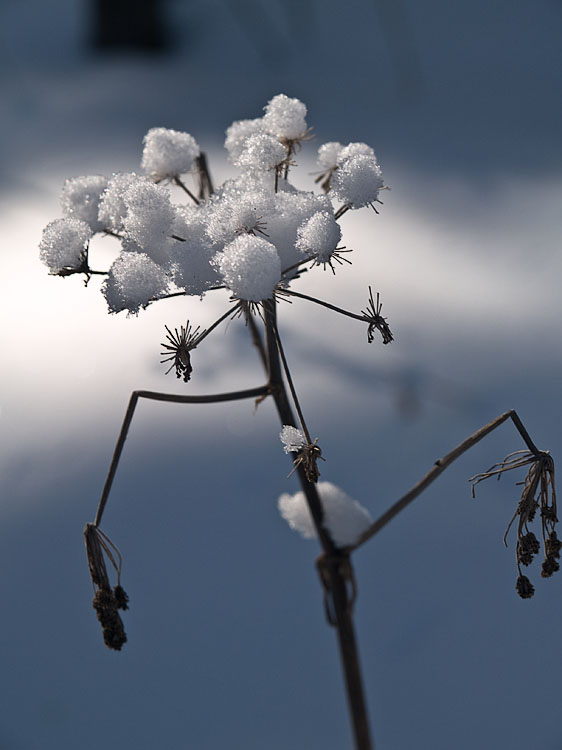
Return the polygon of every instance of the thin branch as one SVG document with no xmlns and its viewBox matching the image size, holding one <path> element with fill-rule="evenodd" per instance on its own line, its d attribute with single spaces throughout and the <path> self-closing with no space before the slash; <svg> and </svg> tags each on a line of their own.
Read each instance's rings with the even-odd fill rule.
<svg viewBox="0 0 562 750">
<path fill-rule="evenodd" d="M 291 289 L 284 289 L 281 294 L 301 298 L 327 308 L 331 310 L 362 322 L 368 322 L 368 319 L 364 315 L 353 313 L 326 302 L 300 292 L 297 292 Z"/>
<path fill-rule="evenodd" d="M 174 179 L 174 184 L 175 184 L 186 192 L 187 195 L 194 201 L 196 205 L 200 205 L 200 201 L 187 187 L 177 175 Z"/>
<path fill-rule="evenodd" d="M 213 403 L 247 399 L 266 396 L 271 392 L 268 384 L 251 389 L 216 394 L 198 395 L 179 395 L 140 390 L 132 392 L 115 448 L 94 521 L 94 526 L 99 526 L 111 489 L 128 432 L 139 398 L 166 402 L 190 404 Z"/>
<path fill-rule="evenodd" d="M 200 186 L 199 195 L 201 201 L 211 196 L 214 192 L 213 184 L 205 152 L 201 152 L 196 160 L 200 181 Z"/>
<path fill-rule="evenodd" d="M 279 353 L 292 397 L 299 419 L 302 428 L 308 444 L 312 444 L 312 439 L 305 421 L 304 417 L 296 391 L 278 331 L 276 319 L 273 324 L 273 332 L 276 340 Z"/>
<path fill-rule="evenodd" d="M 252 342 L 258 351 L 264 369 L 267 370 L 267 357 L 263 341 L 254 316 L 251 312 L 248 305 L 244 305 L 243 308 L 245 319 L 251 334 Z"/>
<path fill-rule="evenodd" d="M 414 487 L 394 504 L 383 514 L 365 531 L 361 535 L 356 543 L 348 548 L 351 551 L 355 550 L 376 534 L 417 497 L 451 464 L 464 453 L 510 418 L 530 451 L 537 457 L 542 454 L 536 447 L 515 411 L 511 410 L 499 416 L 478 430 L 466 439 L 444 457 L 436 461 L 433 467 Z"/>
</svg>

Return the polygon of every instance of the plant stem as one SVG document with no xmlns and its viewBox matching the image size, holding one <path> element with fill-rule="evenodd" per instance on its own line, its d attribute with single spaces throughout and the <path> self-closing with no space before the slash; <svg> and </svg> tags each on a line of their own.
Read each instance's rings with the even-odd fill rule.
<svg viewBox="0 0 562 750">
<path fill-rule="evenodd" d="M 111 489 L 128 432 L 139 398 L 168 402 L 193 404 L 198 403 L 213 403 L 263 397 L 269 394 L 269 386 L 265 385 L 256 388 L 239 391 L 204 395 L 179 395 L 140 390 L 132 392 L 112 458 L 94 521 L 94 526 L 99 526 Z"/>
<path fill-rule="evenodd" d="M 344 571 L 348 569 L 352 573 L 351 562 L 347 551 L 338 547 L 323 524 L 324 513 L 316 485 L 308 481 L 303 466 L 298 464 L 296 472 L 307 501 L 324 554 L 321 559 L 329 578 L 329 594 L 333 607 L 343 670 L 346 684 L 348 706 L 351 717 L 356 750 L 373 750 L 371 739 L 357 644 L 353 622 L 352 604 Z M 274 300 L 266 300 L 264 304 L 264 319 L 266 339 L 268 382 L 282 424 L 296 427 L 296 422 L 288 398 L 283 378 L 276 334 L 276 304 Z"/>
</svg>

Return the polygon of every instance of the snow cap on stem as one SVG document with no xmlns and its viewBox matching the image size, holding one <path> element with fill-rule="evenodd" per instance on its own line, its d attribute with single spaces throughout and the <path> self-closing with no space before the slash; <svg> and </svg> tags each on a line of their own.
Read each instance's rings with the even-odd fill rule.
<svg viewBox="0 0 562 750">
<path fill-rule="evenodd" d="M 89 241 L 92 235 L 92 230 L 86 222 L 75 218 L 65 218 L 55 220 L 47 225 L 43 231 L 40 247 L 40 258 L 48 267 L 51 274 L 64 276 L 83 271 L 87 265 L 87 250 Z"/>
<path fill-rule="evenodd" d="M 237 298 L 252 302 L 257 302 L 272 297 L 275 288 L 281 277 L 281 261 L 274 246 L 268 241 L 250 234 L 243 234 L 225 246 L 224 250 L 216 254 L 212 262 L 217 266 L 225 284 Z"/>
<path fill-rule="evenodd" d="M 143 139 L 144 146 L 141 164 L 142 168 L 156 180 L 171 179 L 192 170 L 195 166 L 195 162 L 200 153 L 200 149 L 195 140 L 190 134 L 160 127 L 150 129 Z"/>
<path fill-rule="evenodd" d="M 319 482 L 317 486 L 324 513 L 324 526 L 338 546 L 343 547 L 353 545 L 359 537 L 372 523 L 372 518 L 367 510 L 338 487 L 330 482 Z M 300 532 L 304 538 L 316 538 L 316 532 L 304 493 L 300 491 L 291 496 L 287 493 L 280 496 L 278 503 L 279 510 L 282 516 L 294 530 Z"/>
</svg>

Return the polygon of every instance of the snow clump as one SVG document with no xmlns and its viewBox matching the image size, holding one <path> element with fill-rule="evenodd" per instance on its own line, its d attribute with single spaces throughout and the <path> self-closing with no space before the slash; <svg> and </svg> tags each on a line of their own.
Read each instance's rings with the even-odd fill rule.
<svg viewBox="0 0 562 750">
<path fill-rule="evenodd" d="M 144 253 L 122 252 L 111 266 L 107 278 L 102 285 L 102 291 L 106 299 L 110 312 L 116 313 L 125 310 L 135 314 L 143 307 L 146 307 L 153 298 L 160 296 L 166 292 L 169 284 L 168 277 L 164 270 Z"/>
<path fill-rule="evenodd" d="M 101 175 L 93 175 L 89 176 L 81 176 L 67 179 L 64 185 L 60 199 L 62 211 L 65 217 L 79 219 L 87 223 L 91 228 L 93 232 L 103 231 L 104 227 L 103 223 L 99 221 L 98 216 L 99 205 L 102 194 L 106 188 L 108 181 L 106 177 Z"/>
<path fill-rule="evenodd" d="M 40 258 L 48 267 L 51 274 L 58 275 L 67 275 L 81 271 L 87 268 L 87 256 L 88 244 L 92 234 L 92 230 L 86 222 L 75 218 L 65 218 L 52 221 L 44 228 L 40 245 Z"/>
<path fill-rule="evenodd" d="M 250 137 L 257 134 L 265 132 L 262 118 L 248 119 L 233 122 L 226 132 L 225 147 L 228 153 L 229 158 L 234 164 L 239 157 L 245 145 L 246 140 Z"/>
<path fill-rule="evenodd" d="M 260 171 L 270 170 L 282 163 L 287 156 L 285 147 L 275 138 L 265 133 L 260 133 L 253 135 L 246 139 L 238 157 L 235 161 L 235 164 L 240 167 Z"/>
<path fill-rule="evenodd" d="M 334 216 L 326 211 L 319 211 L 306 221 L 298 228 L 297 233 L 296 247 L 316 259 L 317 263 L 328 263 L 336 248 L 341 239 L 341 229 Z"/>
<path fill-rule="evenodd" d="M 279 437 L 284 445 L 285 453 L 300 451 L 307 443 L 307 441 L 303 431 L 293 426 L 288 425 L 284 425 Z"/>
<path fill-rule="evenodd" d="M 243 234 L 227 245 L 224 250 L 216 255 L 213 262 L 217 267 L 226 285 L 238 299 L 254 302 L 258 302 L 272 297 L 275 288 L 281 277 L 281 263 L 275 247 L 268 241 L 250 234 Z"/>
<path fill-rule="evenodd" d="M 118 234 L 122 231 L 125 218 L 128 212 L 124 199 L 124 195 L 129 187 L 139 183 L 150 184 L 149 178 L 144 176 L 140 176 L 135 173 L 116 173 L 111 178 L 108 183 L 107 187 L 101 197 L 98 215 L 99 221 L 105 229 L 114 233 Z"/>
<path fill-rule="evenodd" d="M 334 173 L 331 183 L 332 192 L 343 204 L 353 209 L 357 209 L 371 204 L 377 200 L 379 192 L 384 186 L 381 169 L 374 157 L 363 154 L 356 154 L 343 162 Z"/>
<path fill-rule="evenodd" d="M 345 492 L 335 485 L 329 482 L 318 482 L 317 487 L 324 512 L 324 526 L 336 544 L 341 548 L 355 544 L 362 533 L 372 524 L 373 520 L 369 512 L 355 500 L 349 497 Z M 278 503 L 280 513 L 292 529 L 301 533 L 304 538 L 310 539 L 316 537 L 316 532 L 304 493 L 300 491 L 293 495 L 285 493 L 280 496 Z"/>
<path fill-rule="evenodd" d="M 160 127 L 150 129 L 144 138 L 144 147 L 142 156 L 141 167 L 157 181 L 177 177 L 190 171 L 194 168 L 196 160 L 200 153 L 200 149 L 195 140 L 190 134 Z"/>
<path fill-rule="evenodd" d="M 302 139 L 306 134 L 308 129 L 306 121 L 307 108 L 305 104 L 296 98 L 290 98 L 283 94 L 279 94 L 271 99 L 264 109 L 265 113 L 263 119 L 263 123 L 266 130 L 280 140 L 285 140 L 289 141 Z"/>
</svg>

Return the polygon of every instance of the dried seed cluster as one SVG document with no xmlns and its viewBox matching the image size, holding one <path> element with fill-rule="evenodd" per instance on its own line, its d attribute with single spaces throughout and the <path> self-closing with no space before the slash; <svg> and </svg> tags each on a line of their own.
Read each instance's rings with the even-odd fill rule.
<svg viewBox="0 0 562 750">
<path fill-rule="evenodd" d="M 504 472 L 527 465 L 529 469 L 523 482 L 519 483 L 523 488 L 517 509 L 509 524 L 504 537 L 505 542 L 512 525 L 518 518 L 517 527 L 516 560 L 519 574 L 516 583 L 516 590 L 520 597 L 525 599 L 533 597 L 534 588 L 528 577 L 522 573 L 521 566 L 529 566 L 540 551 L 540 541 L 529 527 L 540 511 L 541 529 L 544 548 L 544 556 L 541 572 L 542 578 L 548 578 L 560 569 L 559 561 L 562 544 L 558 538 L 555 527 L 558 520 L 554 479 L 554 462 L 549 453 L 541 451 L 536 454 L 530 451 L 524 450 L 510 454 L 501 462 L 496 464 L 487 471 L 472 478 L 473 488 L 480 482 L 493 476 L 501 477 Z"/>
<path fill-rule="evenodd" d="M 93 599 L 93 605 L 102 628 L 105 645 L 114 650 L 120 650 L 127 640 L 126 635 L 119 611 L 128 609 L 128 596 L 120 584 L 121 556 L 117 548 L 99 528 L 93 524 L 87 524 L 84 530 L 87 556 L 91 579 L 96 590 Z M 113 589 L 110 584 L 104 557 L 104 553 L 116 571 L 118 580 L 116 585 Z"/>
</svg>

